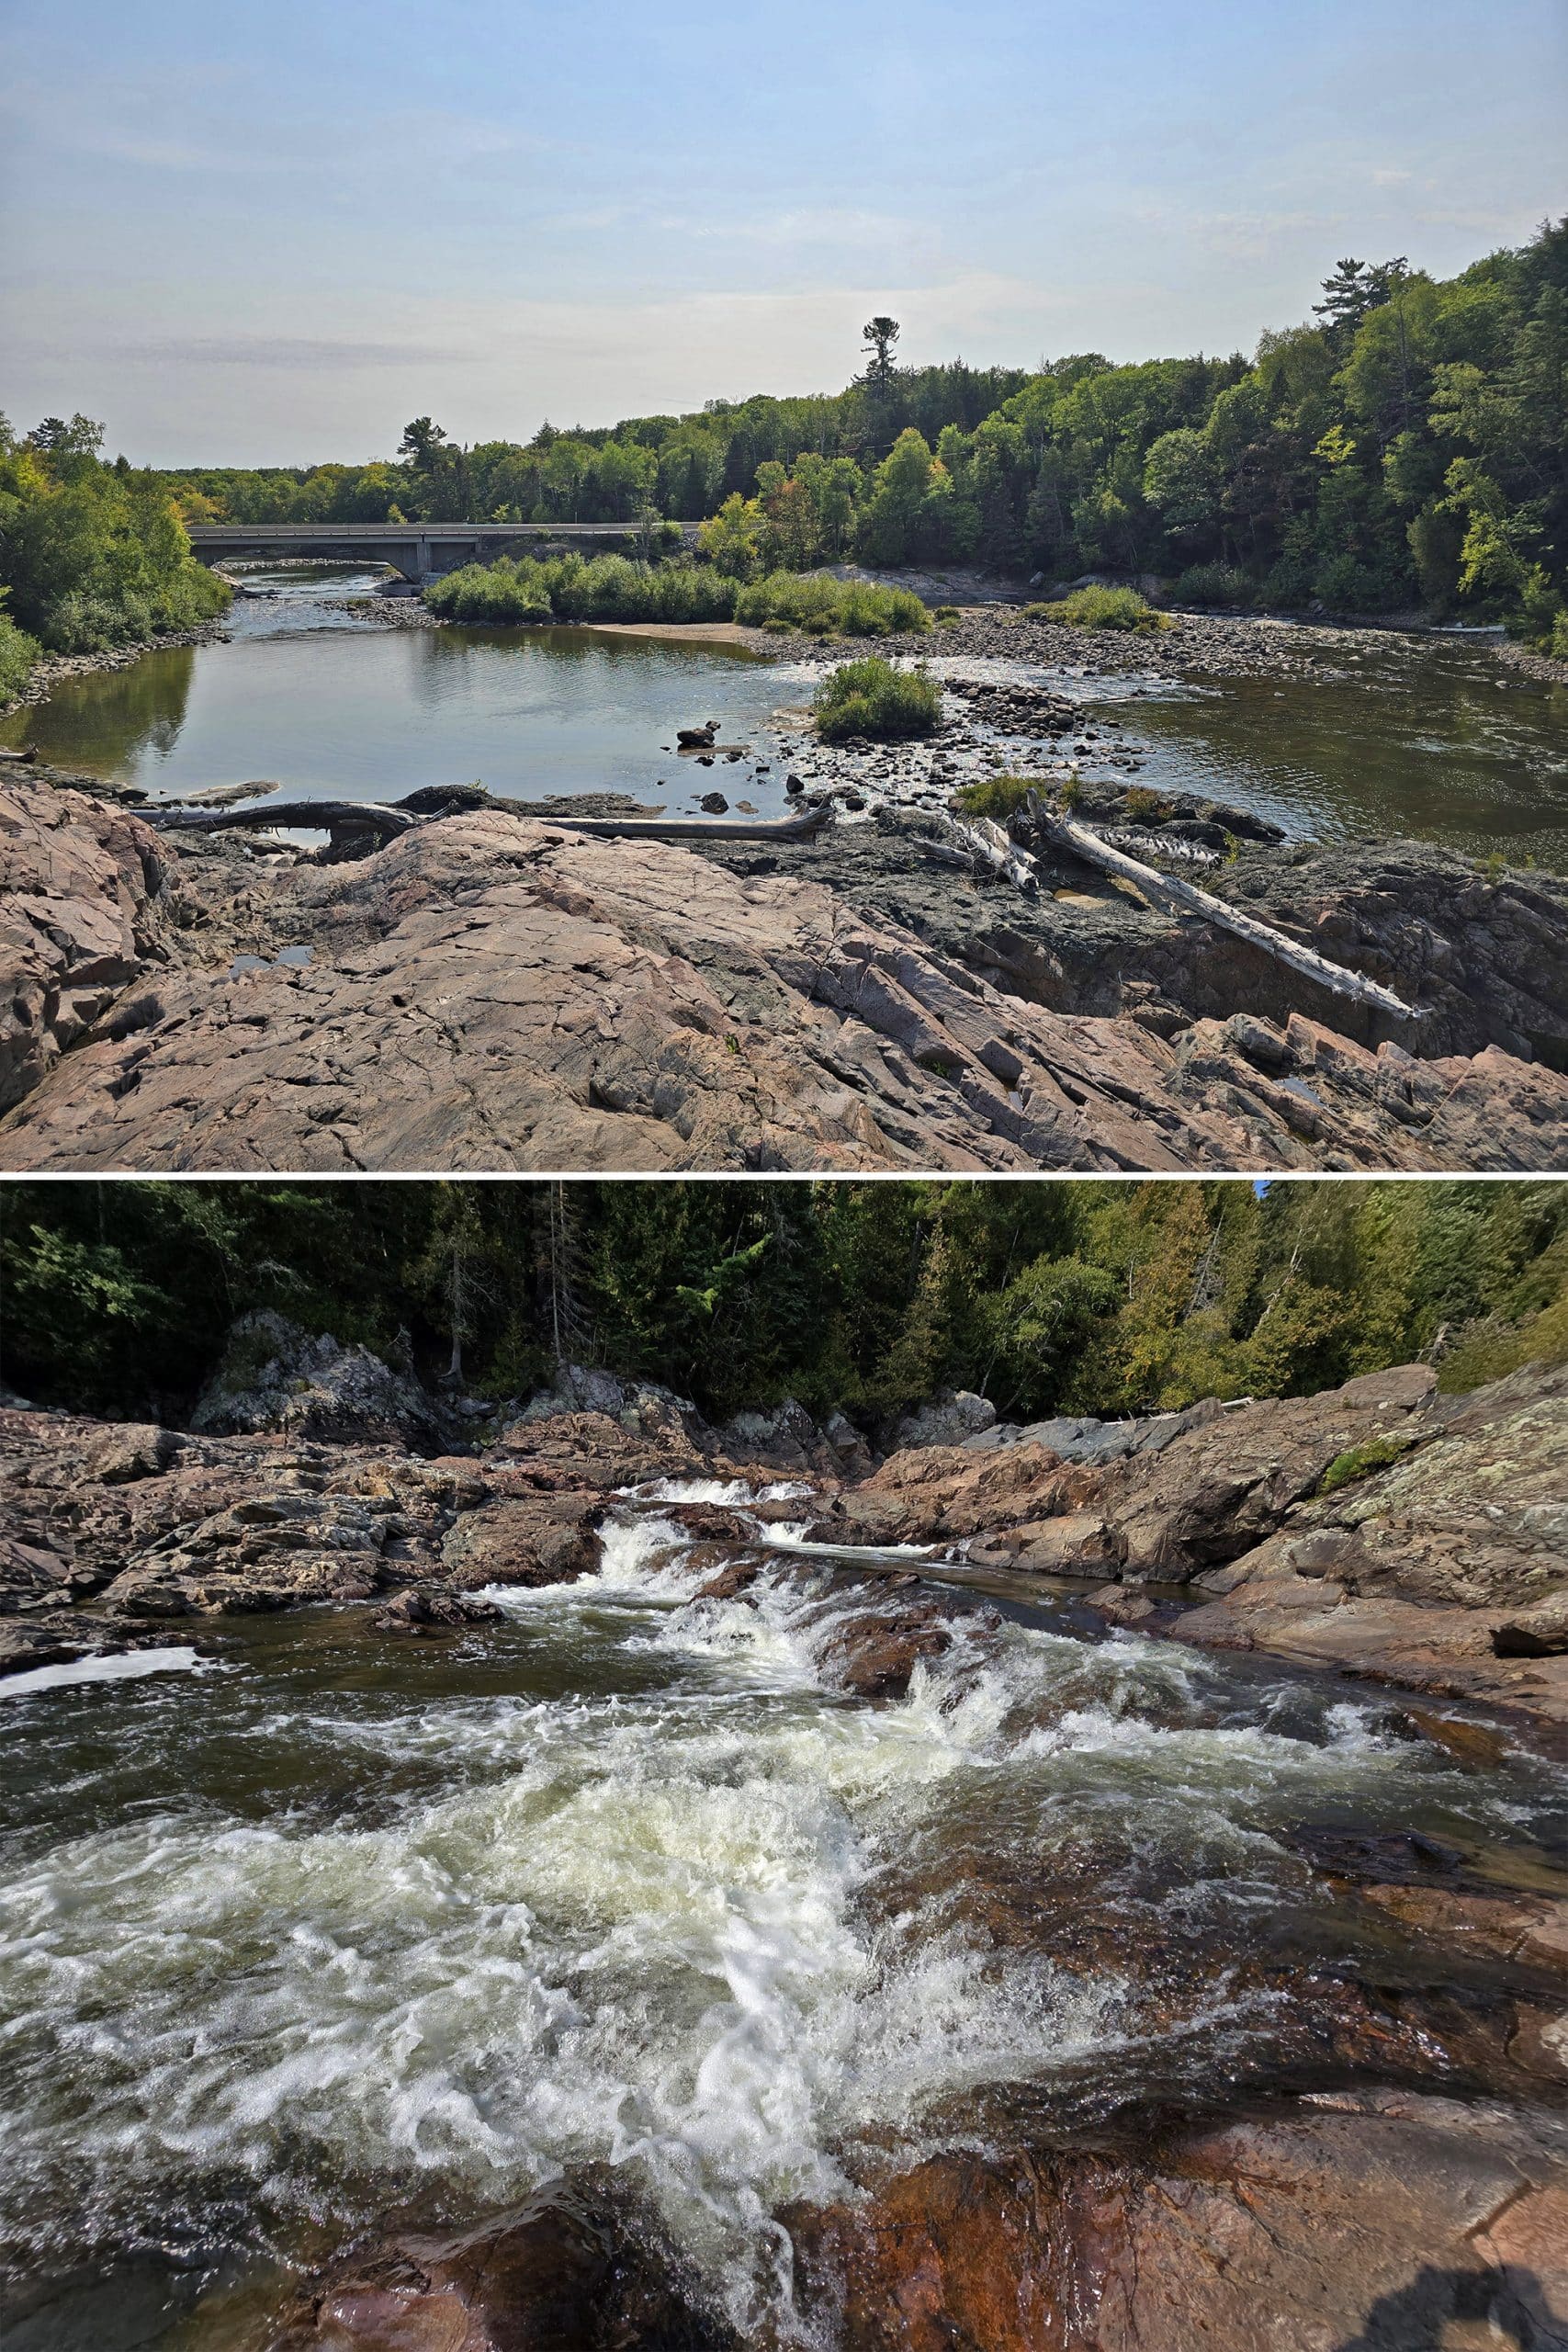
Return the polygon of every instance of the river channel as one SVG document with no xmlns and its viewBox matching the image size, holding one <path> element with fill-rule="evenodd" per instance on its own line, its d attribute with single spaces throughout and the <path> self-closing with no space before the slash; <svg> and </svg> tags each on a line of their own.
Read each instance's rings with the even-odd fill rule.
<svg viewBox="0 0 1568 2352">
<path fill-rule="evenodd" d="M 760 1581 L 739 1599 L 696 1598 L 710 1567 L 668 1513 L 670 1490 L 618 1506 L 595 1574 L 568 1586 L 494 1592 L 505 1619 L 439 1643 L 398 1642 L 353 1609 L 240 1623 L 123 1677 L 53 1668 L 0 1685 L 6 1800 L 0 1859 L 0 2242 L 12 2274 L 7 2352 L 252 2352 L 294 2280 L 393 2207 L 454 2221 L 494 2211 L 581 2166 L 609 2167 L 679 2248 L 748 2342 L 798 2342 L 781 2211 L 948 2145 L 983 2145 L 1024 2109 L 1034 2138 L 1070 2143 L 1113 2119 L 1314 2077 L 1292 1983 L 1357 1969 L 1368 1935 L 1304 1856 L 1303 1838 L 1422 1832 L 1506 1884 L 1561 1887 L 1562 1775 L 1519 1749 L 1479 1770 L 1410 1735 L 1393 1693 L 1121 1633 L 1105 1635 L 1038 1585 L 954 1596 L 972 1625 L 891 1704 L 855 1699 L 832 1669 L 834 1628 L 869 1598 L 864 1577 L 768 1532 Z M 1421 1973 L 1394 1938 L 1379 1949 L 1380 1982 Z"/>
<path fill-rule="evenodd" d="M 738 644 L 585 628 L 393 628 L 342 608 L 379 585 L 373 574 L 303 565 L 242 572 L 226 642 L 152 652 L 127 669 L 63 680 L 45 704 L 0 720 L 0 744 L 35 743 L 51 764 L 133 785 L 160 800 L 232 783 L 267 779 L 295 797 L 392 799 L 422 785 L 475 782 L 522 798 L 613 790 L 686 816 L 717 786 L 733 808 L 770 817 L 785 809 L 784 778 L 793 763 L 812 775 L 799 719 L 823 663 L 778 661 Z M 1044 681 L 1119 722 L 1119 742 L 1143 753 L 1143 783 L 1240 804 L 1280 823 L 1294 837 L 1412 836 L 1568 871 L 1568 690 L 1524 678 L 1473 639 L 1392 635 L 1371 645 L 1357 636 L 1309 679 L 1243 678 L 1202 690 L 1163 684 L 1134 695 L 1134 683 L 996 662 L 946 662 L 933 636 L 933 667 Z M 720 740 L 750 745 L 746 760 L 705 770 L 675 752 L 675 729 L 717 718 Z"/>
</svg>

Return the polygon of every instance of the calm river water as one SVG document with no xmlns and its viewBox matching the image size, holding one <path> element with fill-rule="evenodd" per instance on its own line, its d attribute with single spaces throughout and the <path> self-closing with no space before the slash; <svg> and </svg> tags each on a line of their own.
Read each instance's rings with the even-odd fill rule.
<svg viewBox="0 0 1568 2352">
<path fill-rule="evenodd" d="M 264 594 L 236 598 L 230 643 L 153 653 L 129 670 L 65 681 L 46 705 L 0 722 L 0 743 L 36 742 L 51 763 L 136 784 L 162 799 L 217 785 L 270 778 L 293 795 L 386 799 L 429 783 L 478 782 L 519 797 L 614 789 L 685 815 L 715 786 L 766 816 L 786 807 L 774 714 L 808 702 L 816 671 L 716 642 L 629 637 L 588 628 L 399 630 L 333 609 L 334 600 L 372 591 L 374 576 L 316 566 L 240 574 Z M 1393 636 L 1371 650 L 1353 639 L 1311 681 L 1240 680 L 1212 692 L 1170 691 L 1137 696 L 1069 674 L 1055 683 L 1114 713 L 1148 752 L 1142 781 L 1243 803 L 1302 836 L 1412 835 L 1484 855 L 1495 849 L 1568 871 L 1568 691 L 1521 678 L 1473 640 Z M 759 760 L 703 769 L 673 754 L 674 729 L 717 718 L 722 740 L 750 742 Z"/>
<path fill-rule="evenodd" d="M 572 2165 L 606 2164 L 653 2207 L 749 2340 L 795 2341 L 775 2213 L 794 2199 L 832 2199 L 869 2150 L 908 2164 L 935 2146 L 991 2136 L 996 2097 L 1027 2098 L 1034 2132 L 1059 2135 L 1288 2070 L 1293 2007 L 1268 1971 L 1355 1965 L 1359 1932 L 1290 1842 L 1303 1828 L 1429 1832 L 1523 1884 L 1550 1882 L 1562 1777 L 1528 1758 L 1480 1771 L 1401 1733 L 1397 1702 L 1336 1680 L 1120 1634 L 1096 1639 L 1035 1588 L 883 1706 L 848 1699 L 832 1678 L 834 1621 L 866 1594 L 826 1561 L 776 1555 L 746 1601 L 695 1598 L 713 1563 L 650 1501 L 607 1526 L 600 1571 L 573 1586 L 496 1593 L 506 1621 L 436 1645 L 379 1637 L 362 1611 L 225 1625 L 214 1658 L 120 1679 L 0 1685 L 6 1800 L 0 1851 L 0 2252 L 11 2269 L 6 2352 L 251 2351 L 293 2277 L 400 2201 L 449 2222 L 506 2206 Z"/>
</svg>

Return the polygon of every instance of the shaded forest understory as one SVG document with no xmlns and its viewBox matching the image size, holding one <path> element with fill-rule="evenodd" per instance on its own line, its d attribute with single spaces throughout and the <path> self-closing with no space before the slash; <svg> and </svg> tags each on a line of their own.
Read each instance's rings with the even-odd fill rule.
<svg viewBox="0 0 1568 2352">
<path fill-rule="evenodd" d="M 875 1426 L 947 1385 L 976 1389 L 1021 1420 L 1063 1411 L 1106 1415 L 1182 1406 L 1206 1396 L 1304 1396 L 1359 1374 L 1427 1356 L 1450 1391 L 1568 1353 L 1568 1183 L 1278 1182 L 1261 1193 L 1247 1182 L 853 1182 L 8 1183 L 0 1189 L 0 1378 L 41 1403 L 177 1418 L 210 1372 L 235 1317 L 261 1306 L 441 1374 L 456 1363 L 468 1388 L 503 1397 L 538 1385 L 563 1359 L 666 1382 L 716 1415 L 794 1396 L 816 1413 L 843 1409 Z"/>
</svg>

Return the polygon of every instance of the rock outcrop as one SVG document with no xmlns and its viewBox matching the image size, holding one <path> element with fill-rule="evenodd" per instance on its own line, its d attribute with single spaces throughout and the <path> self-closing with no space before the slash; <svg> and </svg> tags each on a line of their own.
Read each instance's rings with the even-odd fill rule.
<svg viewBox="0 0 1568 2352">
<path fill-rule="evenodd" d="M 421 824 L 352 866 L 288 865 L 247 879 L 246 932 L 310 950 L 309 962 L 200 968 L 194 956 L 137 996 L 118 998 L 69 1055 L 32 1045 L 14 1057 L 18 1076 L 54 1064 L 0 1124 L 0 1163 L 15 1170 L 693 1170 L 1534 1169 L 1568 1157 L 1568 1078 L 1497 1050 L 1418 1061 L 1396 1044 L 1373 1050 L 1299 1014 L 1278 1031 L 1253 1018 L 1178 1025 L 1055 1012 L 997 990 L 893 922 L 861 914 L 829 888 L 794 876 L 743 878 L 682 847 L 591 839 L 489 808 Z M 9 824 L 41 834 L 63 798 L 44 782 L 6 783 Z M 241 887 L 233 864 L 192 862 L 183 889 L 202 871 L 220 896 Z M 57 1035 L 41 1012 L 28 1031 Z"/>
<path fill-rule="evenodd" d="M 158 842 L 150 828 L 119 808 L 80 793 L 8 782 L 0 787 L 0 1113 L 19 1102 L 44 1080 L 64 1053 L 86 1036 L 140 977 L 166 953 L 156 899 L 164 872 Z"/>
<path fill-rule="evenodd" d="M 1279 2347 L 1279 2352 L 1406 2352 L 1440 2343 L 1504 2343 L 1545 2348 L 1568 2343 L 1568 2138 L 1560 2120 L 1397 2091 L 1324 2093 L 1251 2119 L 1177 2132 L 1141 2157 L 1042 2151 L 938 2156 L 854 2205 L 795 2215 L 792 2222 L 804 2301 L 842 2352 L 947 2352 L 956 2345 L 997 2352 L 1190 2352 L 1193 2346 Z"/>
<path fill-rule="evenodd" d="M 1199 1642 L 1270 1649 L 1456 1697 L 1506 1702 L 1568 1722 L 1568 1370 L 1532 1368 L 1462 1397 L 1438 1396 L 1431 1368 L 1418 1364 L 1363 1376 L 1317 1396 L 1224 1407 L 1214 1401 L 1143 1424 L 1043 1424 L 1022 1433 L 987 1432 L 967 1445 L 901 1451 L 831 1503 L 812 1529 L 820 1540 L 879 1545 L 929 1542 L 983 1566 L 1100 1581 L 1089 1599 L 1115 1622 Z M 1186 1588 L 1195 1605 L 1174 1608 L 1149 1589 Z"/>
<path fill-rule="evenodd" d="M 431 1397 L 411 1375 L 396 1372 L 363 1345 L 342 1346 L 331 1334 L 311 1334 L 273 1310 L 257 1310 L 240 1318 L 230 1332 L 223 1357 L 191 1413 L 192 1431 L 217 1435 L 276 1432 L 324 1442 L 380 1442 L 435 1448 L 442 1434 L 441 1418 Z"/>
<path fill-rule="evenodd" d="M 139 1645 L 160 1629 L 186 1641 L 192 1622 L 317 1603 L 388 1605 L 411 1590 L 421 1598 L 394 1621 L 437 1631 L 475 1621 L 468 1599 L 483 1585 L 557 1583 L 588 1572 L 599 1557 L 594 1532 L 616 1487 L 642 1478 L 683 1475 L 768 1476 L 767 1468 L 699 1457 L 691 1446 L 634 1435 L 603 1416 L 570 1415 L 525 1425 L 481 1455 L 413 1454 L 394 1444 L 332 1442 L 276 1433 L 214 1436 L 5 1408 L 0 1426 L 0 1672 Z"/>
</svg>

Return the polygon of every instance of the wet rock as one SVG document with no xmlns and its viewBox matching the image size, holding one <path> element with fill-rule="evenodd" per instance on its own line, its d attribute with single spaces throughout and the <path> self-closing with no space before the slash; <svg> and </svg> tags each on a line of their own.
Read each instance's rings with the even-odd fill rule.
<svg viewBox="0 0 1568 2352">
<path fill-rule="evenodd" d="M 608 2209 L 558 2197 L 540 2199 L 460 2235 L 406 2232 L 344 2263 L 308 2296 L 269 2347 L 269 2352 L 742 2352 L 731 2332 L 699 2310 L 677 2266 Z"/>
<path fill-rule="evenodd" d="M 496 1606 L 468 1594 L 410 1589 L 400 1593 L 371 1621 L 378 1631 L 418 1636 L 463 1629 L 475 1624 L 501 1622 L 503 1612 Z"/>
<path fill-rule="evenodd" d="M 905 1697 L 918 1662 L 942 1657 L 952 1646 L 954 1630 L 950 1611 L 939 1601 L 919 1601 L 855 1616 L 839 1623 L 824 1645 L 824 1657 L 835 1681 L 860 1697 L 880 1701 Z"/>
<path fill-rule="evenodd" d="M 722 814 L 728 811 L 729 804 L 724 794 L 716 790 L 703 795 L 699 805 L 705 812 L 712 814 Z"/>
<path fill-rule="evenodd" d="M 1568 2211 L 1568 2143 L 1555 2118 L 1391 2091 L 1308 2097 L 1255 2120 L 1176 2132 L 1140 2156 L 1024 2151 L 1000 2157 L 942 2156 L 875 2190 L 863 2203 L 789 2216 L 807 2308 L 846 2352 L 1249 2352 L 1261 2343 L 1325 2352 L 1459 2343 L 1450 2327 L 1476 2329 L 1472 2340 L 1552 2346 L 1568 2327 L 1568 2276 L 1561 2224 Z"/>
</svg>

